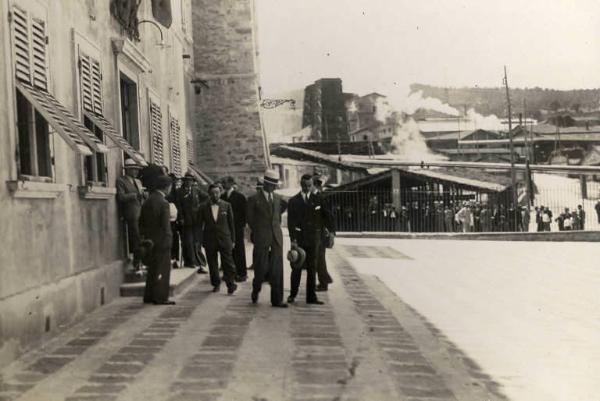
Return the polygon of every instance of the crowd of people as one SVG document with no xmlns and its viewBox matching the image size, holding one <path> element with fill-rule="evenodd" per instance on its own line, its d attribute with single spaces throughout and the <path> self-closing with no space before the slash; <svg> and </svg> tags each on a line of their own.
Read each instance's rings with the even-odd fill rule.
<svg viewBox="0 0 600 401">
<path fill-rule="evenodd" d="M 472 201 L 450 202 L 436 201 L 428 202 L 418 201 L 406 203 L 398 209 L 389 203 L 381 203 L 375 194 L 362 204 L 356 204 L 340 201 L 344 197 L 336 198 L 334 193 L 331 197 L 332 208 L 337 227 L 343 231 L 380 231 L 413 232 L 508 232 L 551 231 L 555 221 L 559 230 L 584 230 L 586 216 L 581 204 L 571 211 L 567 208 L 555 218 L 549 207 L 541 205 L 534 208 L 533 213 L 530 208 L 520 205 L 515 206 L 511 203 L 491 203 Z"/>
<path fill-rule="evenodd" d="M 248 198 L 238 190 L 234 178 L 229 176 L 206 187 L 200 184 L 190 172 L 179 178 L 169 173 L 164 167 L 153 165 L 143 169 L 128 158 L 124 166 L 125 174 L 117 179 L 117 198 L 122 219 L 126 224 L 129 247 L 133 268 L 139 272 L 147 271 L 144 303 L 175 304 L 168 297 L 171 268 L 195 268 L 200 275 L 208 273 L 213 292 L 219 292 L 223 281 L 229 294 L 235 294 L 239 283 L 247 281 L 246 240 L 247 226 L 253 247 L 251 267 L 254 271 L 251 301 L 257 303 L 263 282 L 269 282 L 271 289 L 270 300 L 273 307 L 285 307 L 294 302 L 298 294 L 303 269 L 307 271 L 306 286 L 306 303 L 321 304 L 316 291 L 326 291 L 333 280 L 327 270 L 325 251 L 332 246 L 335 233 L 334 220 L 327 204 L 321 196 L 323 179 L 318 175 L 303 175 L 301 181 L 301 191 L 288 201 L 274 192 L 280 183 L 276 170 L 267 170 L 263 177 L 257 178 L 256 192 Z M 285 303 L 283 287 L 283 237 L 280 218 L 288 211 L 288 227 L 292 248 L 288 255 L 292 271 L 290 279 L 291 291 Z M 183 260 L 183 266 L 179 263 L 181 255 Z"/>
</svg>

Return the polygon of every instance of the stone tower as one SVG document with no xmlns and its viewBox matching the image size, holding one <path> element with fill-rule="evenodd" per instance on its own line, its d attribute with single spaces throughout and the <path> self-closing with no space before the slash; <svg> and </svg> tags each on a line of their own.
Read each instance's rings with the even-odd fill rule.
<svg viewBox="0 0 600 401">
<path fill-rule="evenodd" d="M 256 32 L 254 6 L 254 0 L 194 0 L 192 4 L 194 47 L 195 100 L 194 129 L 195 162 L 205 172 L 213 178 L 219 178 L 228 175 L 233 175 L 243 191 L 247 192 L 254 187 L 257 177 L 262 175 L 268 162 L 268 154 L 261 125 L 259 109 Z"/>
</svg>

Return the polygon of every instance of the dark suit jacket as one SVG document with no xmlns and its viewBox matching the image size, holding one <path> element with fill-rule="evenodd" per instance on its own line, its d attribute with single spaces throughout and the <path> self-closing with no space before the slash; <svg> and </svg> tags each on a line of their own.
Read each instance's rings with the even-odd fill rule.
<svg viewBox="0 0 600 401">
<path fill-rule="evenodd" d="M 297 241 L 300 246 L 309 246 L 322 239 L 321 235 L 324 228 L 334 233 L 333 221 L 325 203 L 320 195 L 314 193 L 310 195 L 308 202 L 305 202 L 300 192 L 290 199 L 289 203 L 288 218 L 288 228 L 291 241 Z"/>
<path fill-rule="evenodd" d="M 221 199 L 231 204 L 234 216 L 234 221 L 236 232 L 236 236 L 243 231 L 246 225 L 246 216 L 247 200 L 245 196 L 241 193 L 234 190 L 228 198 L 225 192 L 221 197 Z M 241 238 L 237 238 L 238 240 Z"/>
<path fill-rule="evenodd" d="M 230 203 L 222 200 L 218 201 L 219 208 L 216 222 L 213 218 L 210 201 L 203 203 L 199 208 L 196 220 L 196 224 L 203 228 L 203 243 L 205 247 L 220 247 L 232 249 L 235 242 L 235 235 L 234 218 Z"/>
<path fill-rule="evenodd" d="M 273 246 L 273 239 L 278 246 L 283 246 L 283 239 L 281 227 L 281 215 L 287 208 L 287 202 L 281 198 L 278 194 L 273 193 L 273 201 L 272 206 L 266 199 L 263 191 L 257 191 L 257 193 L 248 198 L 246 211 L 247 222 L 252 232 L 252 240 L 255 245 L 261 247 Z"/>
<path fill-rule="evenodd" d="M 175 201 L 178 211 L 178 222 L 185 226 L 191 226 L 193 225 L 200 207 L 207 199 L 207 195 L 197 188 L 192 187 L 186 188 L 182 187 L 177 190 L 175 197 Z"/>
<path fill-rule="evenodd" d="M 141 213 L 139 222 L 140 230 L 140 234 L 143 238 L 153 240 L 155 250 L 170 250 L 172 242 L 172 234 L 170 220 L 169 204 L 160 191 L 154 190 L 149 197 L 144 203 L 141 209 Z"/>
<path fill-rule="evenodd" d="M 121 176 L 116 180 L 117 199 L 119 203 L 120 211 L 125 220 L 138 219 L 140 215 L 140 211 L 142 206 L 142 185 L 139 179 L 134 179 L 134 184 L 128 176 Z"/>
</svg>

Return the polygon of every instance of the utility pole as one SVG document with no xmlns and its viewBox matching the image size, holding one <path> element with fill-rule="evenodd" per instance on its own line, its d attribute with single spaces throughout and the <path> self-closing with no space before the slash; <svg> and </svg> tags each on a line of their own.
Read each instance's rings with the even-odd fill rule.
<svg viewBox="0 0 600 401">
<path fill-rule="evenodd" d="M 507 75 L 506 66 L 504 66 L 504 83 L 506 91 L 508 114 L 508 119 L 509 131 L 508 131 L 510 151 L 511 178 L 513 205 L 515 209 L 514 217 L 514 224 L 516 229 L 517 218 L 516 214 L 516 210 L 518 203 L 518 197 L 516 185 L 516 178 L 514 164 L 514 150 L 512 134 L 512 124 L 511 109 L 511 105 Z"/>
</svg>

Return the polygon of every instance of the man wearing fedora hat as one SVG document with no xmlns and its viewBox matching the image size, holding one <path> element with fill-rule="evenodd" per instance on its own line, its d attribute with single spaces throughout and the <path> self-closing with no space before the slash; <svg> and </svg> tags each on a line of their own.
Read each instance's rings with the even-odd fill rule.
<svg viewBox="0 0 600 401">
<path fill-rule="evenodd" d="M 247 201 L 245 196 L 234 188 L 235 182 L 234 177 L 228 176 L 223 179 L 223 186 L 224 190 L 221 199 L 227 202 L 231 205 L 234 217 L 235 235 L 235 242 L 233 252 L 233 257 L 236 268 L 236 281 L 243 282 L 247 280 L 247 272 L 244 236 L 245 238 L 246 215 Z"/>
<path fill-rule="evenodd" d="M 148 272 L 144 296 L 144 302 L 165 305 L 170 305 L 176 303 L 168 300 L 171 268 L 170 263 L 170 257 L 172 242 L 172 233 L 170 221 L 171 217 L 169 203 L 165 198 L 172 186 L 172 179 L 168 176 L 162 175 L 155 178 L 155 188 L 143 205 L 140 214 L 140 233 L 143 238 L 152 242 L 148 264 Z"/>
<path fill-rule="evenodd" d="M 132 159 L 127 159 L 124 163 L 124 168 L 125 174 L 119 177 L 116 182 L 117 196 L 121 217 L 126 222 L 129 252 L 133 254 L 133 264 L 136 269 L 139 269 L 141 262 L 139 254 L 139 244 L 140 240 L 139 225 L 140 212 L 144 198 L 142 183 L 137 178 L 141 167 Z"/>
<path fill-rule="evenodd" d="M 285 212 L 287 204 L 278 194 L 273 193 L 279 182 L 279 175 L 276 170 L 268 169 L 264 174 L 262 190 L 257 190 L 256 194 L 248 198 L 247 205 L 247 221 L 252 233 L 251 238 L 253 242 L 253 265 L 254 271 L 253 288 L 251 296 L 252 302 L 256 304 L 263 283 L 267 277 L 271 288 L 270 298 L 272 307 L 288 307 L 283 301 L 283 237 L 281 227 L 281 214 Z"/>
</svg>

